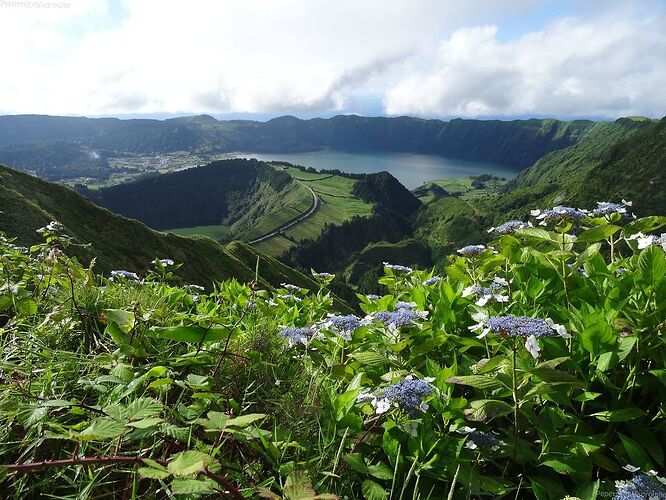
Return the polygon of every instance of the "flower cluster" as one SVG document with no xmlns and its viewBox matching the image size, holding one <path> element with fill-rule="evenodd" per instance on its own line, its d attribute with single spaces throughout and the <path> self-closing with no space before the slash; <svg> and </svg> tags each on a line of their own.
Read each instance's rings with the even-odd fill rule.
<svg viewBox="0 0 666 500">
<path fill-rule="evenodd" d="M 483 330 L 477 337 L 482 338 L 490 333 L 507 337 L 522 337 L 526 339 L 525 343 L 525 347 L 532 356 L 536 359 L 541 349 L 537 343 L 537 338 L 544 336 L 554 336 L 558 335 L 564 338 L 570 338 L 571 336 L 563 325 L 555 324 L 549 317 L 545 320 L 538 318 L 508 315 L 506 316 L 497 316 L 488 318 L 483 315 L 476 315 L 472 318 L 479 321 L 479 323 L 468 328 L 473 331 Z"/>
<path fill-rule="evenodd" d="M 473 285 L 465 288 L 462 293 L 462 297 L 473 297 L 477 306 L 483 307 L 491 300 L 501 303 L 509 302 L 509 296 L 502 293 L 504 291 L 503 287 L 509 283 L 505 280 L 500 278 L 495 278 L 493 282 L 487 287 L 477 285 Z"/>
<path fill-rule="evenodd" d="M 332 331 L 347 340 L 351 340 L 351 336 L 353 332 L 369 323 L 369 320 L 364 319 L 362 320 L 354 315 L 335 315 L 329 314 L 326 320 L 318 324 L 318 327 Z"/>
<path fill-rule="evenodd" d="M 659 477 L 655 471 L 650 471 L 647 473 L 637 473 L 631 480 L 625 481 L 615 481 L 616 491 L 613 500 L 632 500 L 655 499 L 662 499 L 666 498 L 666 479 Z M 629 466 L 624 468 L 632 472 L 636 472 L 640 469 Z"/>
<path fill-rule="evenodd" d="M 52 221 L 44 227 L 40 228 L 36 232 L 41 234 L 46 233 L 54 233 L 60 231 L 64 229 L 64 226 L 60 223 L 56 221 Z"/>
<path fill-rule="evenodd" d="M 483 245 L 468 245 L 464 247 L 457 250 L 460 255 L 470 257 L 477 256 L 483 252 L 487 248 Z"/>
<path fill-rule="evenodd" d="M 630 236 L 627 240 L 636 240 L 638 244 L 638 249 L 643 249 L 648 247 L 652 245 L 657 245 L 661 246 L 664 251 L 666 251 L 666 233 L 662 233 L 660 236 L 652 235 L 645 235 L 641 231 Z"/>
<path fill-rule="evenodd" d="M 474 428 L 468 427 L 467 426 L 455 431 L 459 433 L 466 435 L 468 439 L 465 445 L 466 448 L 474 450 L 479 448 L 488 449 L 495 451 L 499 450 L 500 446 L 504 445 L 505 443 L 497 438 L 494 434 L 482 431 L 478 431 Z"/>
<path fill-rule="evenodd" d="M 585 210 L 562 206 L 557 206 L 551 209 L 543 211 L 539 210 L 531 210 L 531 215 L 542 221 L 538 224 L 544 226 L 548 223 L 559 223 L 563 221 L 574 221 L 583 219 L 589 216 Z"/>
<path fill-rule="evenodd" d="M 289 347 L 300 343 L 304 344 L 308 342 L 308 340 L 312 338 L 315 333 L 314 329 L 308 328 L 284 327 L 278 334 L 283 337 L 287 340 Z"/>
<path fill-rule="evenodd" d="M 498 226 L 489 228 L 487 231 L 488 233 L 501 234 L 513 234 L 517 230 L 526 228 L 531 226 L 531 223 L 518 220 L 511 220 Z"/>
<path fill-rule="evenodd" d="M 321 272 L 319 273 L 313 272 L 313 276 L 318 279 L 323 280 L 332 279 L 336 276 L 335 275 L 327 272 Z"/>
<path fill-rule="evenodd" d="M 151 262 L 151 264 L 156 265 L 159 263 L 162 267 L 166 267 L 174 265 L 176 263 L 171 259 L 156 259 Z"/>
<path fill-rule="evenodd" d="M 437 283 L 443 279 L 441 276 L 434 276 L 426 280 L 422 283 L 425 286 L 429 286 Z"/>
<path fill-rule="evenodd" d="M 303 290 L 302 288 L 292 284 L 282 283 L 281 282 L 281 287 L 292 292 L 300 292 Z"/>
<path fill-rule="evenodd" d="M 414 309 L 416 304 L 402 302 L 398 302 L 395 307 L 395 311 L 381 311 L 374 314 L 373 317 L 380 322 L 387 326 L 390 330 L 394 331 L 403 326 L 413 324 L 417 324 L 416 320 L 423 319 L 428 316 L 428 311 L 418 311 Z"/>
<path fill-rule="evenodd" d="M 416 379 L 410 374 L 402 380 L 385 388 L 384 390 L 373 393 L 368 391 L 361 392 L 357 398 L 358 401 L 370 400 L 377 414 L 385 413 L 393 407 L 402 409 L 406 413 L 412 418 L 417 418 L 420 412 L 427 410 L 428 406 L 423 400 L 437 390 L 430 384 L 435 379 L 427 377 L 422 380 Z"/>
<path fill-rule="evenodd" d="M 597 202 L 597 208 L 592 211 L 591 214 L 596 217 L 607 215 L 611 215 L 616 213 L 624 215 L 628 213 L 626 207 L 632 206 L 632 202 L 627 201 L 623 199 L 621 204 L 608 202 Z"/>
<path fill-rule="evenodd" d="M 140 280 L 136 273 L 123 270 L 113 270 L 110 274 L 110 280 L 113 281 L 121 279 L 139 282 Z"/>
<path fill-rule="evenodd" d="M 383 262 L 384 267 L 398 273 L 405 273 L 407 274 L 413 272 L 413 269 L 409 267 L 400 265 L 391 264 L 387 262 Z"/>
</svg>

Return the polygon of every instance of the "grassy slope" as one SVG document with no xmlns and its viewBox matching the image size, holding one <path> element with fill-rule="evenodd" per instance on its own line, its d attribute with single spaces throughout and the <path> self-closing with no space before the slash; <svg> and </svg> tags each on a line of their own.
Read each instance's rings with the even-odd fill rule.
<svg viewBox="0 0 666 500">
<path fill-rule="evenodd" d="M 19 244 L 30 245 L 42 240 L 35 230 L 53 220 L 57 220 L 65 225 L 66 231 L 80 243 L 92 243 L 89 247 L 73 247 L 69 250 L 85 263 L 96 257 L 96 270 L 104 273 L 120 268 L 141 272 L 148 268 L 153 258 L 171 258 L 185 264 L 180 273 L 182 278 L 190 282 L 209 285 L 214 281 L 234 277 L 246 282 L 253 279 L 257 257 L 260 257 L 260 273 L 263 283 L 275 285 L 287 281 L 310 287 L 314 285 L 309 278 L 287 266 L 260 253 L 243 243 L 233 242 L 223 246 L 208 238 L 186 238 L 154 231 L 139 222 L 121 217 L 95 205 L 71 189 L 47 182 L 0 165 L 0 231 L 18 239 Z"/>
</svg>

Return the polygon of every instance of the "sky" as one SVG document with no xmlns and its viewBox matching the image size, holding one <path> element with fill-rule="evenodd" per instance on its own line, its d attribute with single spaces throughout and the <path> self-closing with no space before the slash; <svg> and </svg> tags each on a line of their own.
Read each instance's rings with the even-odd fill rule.
<svg viewBox="0 0 666 500">
<path fill-rule="evenodd" d="M 0 114 L 40 114 L 132 117 L 165 117 L 205 113 L 221 118 L 267 119 L 289 113 L 304 118 L 342 114 L 400 116 L 486 118 L 543 117 L 612 119 L 633 114 L 662 118 L 666 113 L 666 0 L 146 0 L 0 0 L 1 59 L 4 73 L 0 79 Z"/>
</svg>

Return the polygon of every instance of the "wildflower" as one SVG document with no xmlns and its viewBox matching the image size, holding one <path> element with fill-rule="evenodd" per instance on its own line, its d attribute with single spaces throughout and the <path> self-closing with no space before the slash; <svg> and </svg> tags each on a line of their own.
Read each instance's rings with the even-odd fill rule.
<svg viewBox="0 0 666 500">
<path fill-rule="evenodd" d="M 282 283 L 281 282 L 281 287 L 290 291 L 295 292 L 300 292 L 303 290 L 302 288 L 292 284 Z"/>
<path fill-rule="evenodd" d="M 434 276 L 426 280 L 422 283 L 425 286 L 429 286 L 434 284 L 437 283 L 443 279 L 441 276 Z"/>
<path fill-rule="evenodd" d="M 531 223 L 518 220 L 511 220 L 496 227 L 492 227 L 486 231 L 489 233 L 502 234 L 513 234 L 517 230 L 526 228 L 531 226 Z"/>
<path fill-rule="evenodd" d="M 42 234 L 48 232 L 50 233 L 57 232 L 63 229 L 64 227 L 62 224 L 56 221 L 52 221 L 44 227 L 40 228 L 35 232 Z"/>
<path fill-rule="evenodd" d="M 615 481 L 616 491 L 613 500 L 626 500 L 661 499 L 666 498 L 666 489 L 662 485 L 666 483 L 666 480 L 657 476 L 655 470 L 650 473 L 638 473 L 631 479 L 627 481 Z"/>
<path fill-rule="evenodd" d="M 423 319 L 428 316 L 428 311 L 418 311 L 403 305 L 403 307 L 398 307 L 393 311 L 382 311 L 375 313 L 373 317 L 391 329 L 390 330 L 395 331 L 400 327 L 412 324 L 417 324 L 416 320 Z"/>
<path fill-rule="evenodd" d="M 114 282 L 118 278 L 133 281 L 139 281 L 139 277 L 136 273 L 123 270 L 114 270 L 109 274 L 111 275 L 110 280 Z"/>
<path fill-rule="evenodd" d="M 423 399 L 431 395 L 434 391 L 433 387 L 428 381 L 416 379 L 411 376 L 407 376 L 406 378 L 386 388 L 381 395 L 382 398 L 391 401 L 394 406 L 397 406 L 407 413 L 410 417 L 414 418 L 418 417 L 419 412 L 427 410 L 428 405 L 423 402 Z"/>
<path fill-rule="evenodd" d="M 572 221 L 584 219 L 588 216 L 587 212 L 581 209 L 563 206 L 557 206 L 551 209 L 542 212 L 539 210 L 532 210 L 530 213 L 542 222 L 538 223 L 543 226 L 547 225 L 548 222 L 559 223 L 563 221 Z"/>
<path fill-rule="evenodd" d="M 308 328 L 283 327 L 279 334 L 287 340 L 289 347 L 300 343 L 305 344 L 312 338 L 315 333 L 314 329 Z"/>
<path fill-rule="evenodd" d="M 644 235 L 641 231 L 630 236 L 627 240 L 637 240 L 638 245 L 638 249 L 643 249 L 648 247 L 652 245 L 660 245 L 665 252 L 666 250 L 666 233 L 663 233 L 659 236 L 653 235 Z"/>
<path fill-rule="evenodd" d="M 414 302 L 412 302 L 398 301 L 395 305 L 395 309 L 412 309 L 416 307 L 418 305 Z"/>
<path fill-rule="evenodd" d="M 281 294 L 277 297 L 285 301 L 293 300 L 300 303 L 301 299 L 292 294 Z"/>
<path fill-rule="evenodd" d="M 493 282 L 487 287 L 476 285 L 469 286 L 464 289 L 462 293 L 462 297 L 473 297 L 476 299 L 475 304 L 481 307 L 485 306 L 490 300 L 493 300 L 501 303 L 508 302 L 509 298 L 508 295 L 502 294 L 503 288 L 501 284 L 497 282 Z M 506 283 L 506 280 L 502 281 Z"/>
<path fill-rule="evenodd" d="M 621 204 L 616 203 L 604 202 L 597 202 L 597 208 L 591 212 L 592 215 L 598 217 L 598 216 L 609 215 L 616 213 L 623 215 L 627 213 L 626 207 L 633 204 L 623 199 Z"/>
<path fill-rule="evenodd" d="M 563 325 L 555 324 L 549 317 L 545 320 L 539 318 L 535 318 L 523 316 L 518 317 L 513 315 L 501 316 L 497 316 L 488 318 L 483 315 L 476 315 L 472 317 L 479 322 L 479 323 L 468 328 L 473 331 L 483 330 L 477 337 L 482 338 L 490 333 L 500 335 L 503 337 L 522 337 L 526 338 L 525 347 L 536 360 L 541 350 L 536 340 L 542 336 L 553 336 L 557 335 L 566 338 L 570 338 L 571 336 Z"/>
<path fill-rule="evenodd" d="M 478 431 L 474 428 L 466 426 L 456 431 L 457 432 L 466 435 L 468 439 L 465 445 L 466 448 L 474 450 L 474 449 L 483 448 L 490 449 L 491 451 L 495 451 L 499 450 L 500 446 L 506 444 L 500 440 L 493 434 L 488 432 Z"/>
<path fill-rule="evenodd" d="M 324 272 L 320 272 L 322 273 L 313 273 L 314 277 L 322 280 L 331 279 L 335 277 L 335 275 L 330 273 Z"/>
<path fill-rule="evenodd" d="M 156 259 L 151 262 L 151 264 L 156 265 L 157 265 L 158 262 L 162 267 L 166 267 L 174 265 L 175 262 L 171 259 Z"/>
<path fill-rule="evenodd" d="M 383 262 L 384 267 L 388 268 L 394 272 L 403 273 L 410 274 L 408 273 L 414 272 L 412 268 L 406 266 L 398 265 L 391 264 L 387 262 Z"/>
<path fill-rule="evenodd" d="M 482 253 L 486 248 L 484 245 L 468 245 L 464 247 L 457 250 L 460 255 L 469 257 L 476 256 Z"/>
<path fill-rule="evenodd" d="M 46 260 L 52 262 L 56 262 L 61 255 L 62 255 L 62 251 L 59 249 L 55 247 L 51 247 L 46 258 Z"/>
<path fill-rule="evenodd" d="M 369 300 L 376 300 L 380 298 L 379 295 L 373 294 L 367 294 L 366 297 Z"/>
<path fill-rule="evenodd" d="M 187 289 L 191 289 L 201 291 L 201 292 L 205 291 L 205 288 L 203 286 L 194 284 L 190 284 L 183 287 L 183 288 Z"/>
<path fill-rule="evenodd" d="M 360 319 L 354 315 L 335 315 L 329 314 L 328 319 L 318 324 L 322 328 L 330 330 L 338 334 L 346 340 L 351 340 L 351 336 L 353 332 L 369 323 L 368 320 Z"/>
</svg>

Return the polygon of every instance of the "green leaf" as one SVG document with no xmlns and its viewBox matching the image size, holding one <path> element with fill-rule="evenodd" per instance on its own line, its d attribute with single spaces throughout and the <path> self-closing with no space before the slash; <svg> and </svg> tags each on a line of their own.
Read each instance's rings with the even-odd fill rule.
<svg viewBox="0 0 666 500">
<path fill-rule="evenodd" d="M 382 486 L 375 482 L 370 480 L 364 480 L 361 486 L 362 493 L 365 500 L 386 500 L 388 497 L 388 493 Z"/>
<path fill-rule="evenodd" d="M 590 414 L 600 420 L 607 422 L 620 422 L 629 421 L 638 418 L 642 417 L 644 415 L 644 411 L 638 408 L 633 407 L 629 408 L 614 410 L 604 411 Z"/>
<path fill-rule="evenodd" d="M 535 376 L 546 382 L 557 383 L 578 384 L 582 384 L 576 377 L 564 371 L 546 367 L 540 367 L 538 366 L 531 369 L 530 373 Z"/>
<path fill-rule="evenodd" d="M 617 342 L 617 337 L 610 325 L 606 323 L 602 315 L 598 314 L 594 323 L 583 330 L 580 336 L 580 341 L 583 348 L 595 356 L 612 347 Z"/>
<path fill-rule="evenodd" d="M 150 417 L 137 421 L 131 422 L 127 424 L 128 426 L 140 429 L 146 429 L 155 426 L 164 421 L 162 418 L 156 417 Z"/>
<path fill-rule="evenodd" d="M 666 225 L 666 217 L 662 216 L 648 216 L 633 221 L 629 223 L 625 226 L 625 233 L 629 234 L 633 234 L 639 232 L 648 233 Z"/>
<path fill-rule="evenodd" d="M 608 224 L 594 227 L 590 229 L 583 231 L 578 237 L 576 241 L 586 243 L 595 242 L 599 241 L 604 240 L 611 236 L 621 229 L 621 226 L 612 225 Z"/>
<path fill-rule="evenodd" d="M 150 398 L 138 398 L 130 403 L 127 407 L 126 412 L 126 418 L 129 420 L 139 420 L 159 414 L 163 408 L 162 404 Z"/>
<path fill-rule="evenodd" d="M 31 316 L 36 314 L 38 307 L 37 302 L 31 298 L 25 298 L 17 302 L 17 308 L 20 315 L 25 316 Z"/>
<path fill-rule="evenodd" d="M 315 497 L 316 493 L 308 476 L 304 471 L 296 470 L 291 473 L 287 478 L 283 491 L 285 496 L 288 500 L 311 500 Z"/>
<path fill-rule="evenodd" d="M 214 327 L 207 329 L 197 326 L 175 326 L 171 327 L 154 327 L 150 329 L 151 333 L 160 338 L 168 338 L 176 341 L 192 343 L 207 342 L 213 342 L 222 340 L 226 340 L 229 336 L 229 329 L 221 327 Z"/>
<path fill-rule="evenodd" d="M 373 476 L 379 479 L 385 480 L 389 480 L 393 479 L 393 470 L 382 462 L 378 463 L 373 465 L 369 465 L 367 468 L 368 472 Z"/>
<path fill-rule="evenodd" d="M 383 356 L 375 352 L 370 351 L 366 352 L 362 351 L 360 352 L 350 354 L 350 358 L 351 357 L 363 365 L 372 366 L 376 366 L 385 364 L 388 360 Z"/>
<path fill-rule="evenodd" d="M 86 441 L 93 440 L 102 440 L 115 438 L 124 434 L 126 431 L 125 425 L 122 423 L 110 418 L 100 418 L 92 422 L 90 426 L 83 430 L 80 434 L 81 439 Z"/>
<path fill-rule="evenodd" d="M 196 474 L 205 470 L 206 467 L 211 463 L 212 459 L 209 455 L 199 452 L 200 451 L 188 450 L 174 455 L 175 459 L 168 464 L 167 469 L 170 473 L 176 476 L 184 476 Z"/>
<path fill-rule="evenodd" d="M 453 384 L 469 386 L 480 389 L 494 389 L 504 386 L 497 378 L 481 375 L 468 375 L 466 376 L 454 376 L 449 378 L 448 382 Z"/>
<path fill-rule="evenodd" d="M 141 477 L 159 480 L 164 479 L 171 474 L 165 469 L 163 470 L 151 467 L 139 467 L 138 471 Z"/>
<path fill-rule="evenodd" d="M 237 427 L 242 428 L 246 427 L 254 422 L 263 419 L 268 415 L 259 413 L 257 414 L 248 414 L 227 420 L 225 423 L 225 427 Z"/>
<path fill-rule="evenodd" d="M 105 312 L 108 322 L 109 323 L 113 322 L 120 328 L 122 332 L 127 334 L 134 328 L 135 322 L 135 317 L 134 313 L 118 309 L 106 309 Z"/>
<path fill-rule="evenodd" d="M 511 413 L 513 410 L 512 406 L 503 401 L 486 399 L 471 401 L 469 407 L 463 411 L 465 415 L 469 420 L 476 421 L 481 421 Z"/>
<path fill-rule="evenodd" d="M 205 478 L 193 479 L 189 479 L 175 478 L 171 483 L 172 492 L 176 495 L 194 495 L 198 496 L 206 494 L 211 494 L 219 491 L 219 485 L 214 480 L 204 477 Z"/>
<path fill-rule="evenodd" d="M 641 277 L 646 281 L 654 285 L 658 285 L 666 275 L 666 255 L 662 249 L 656 245 L 651 245 L 640 252 L 638 262 L 638 266 Z"/>
<path fill-rule="evenodd" d="M 652 467 L 648 456 L 644 449 L 635 441 L 622 433 L 619 434 L 622 444 L 630 459 L 632 465 L 640 467 L 645 470 L 648 470 Z"/>
<path fill-rule="evenodd" d="M 357 472 L 364 474 L 368 474 L 368 467 L 364 460 L 363 456 L 359 453 L 346 454 L 348 455 L 343 456 L 343 460 L 349 465 L 351 469 Z"/>
</svg>

